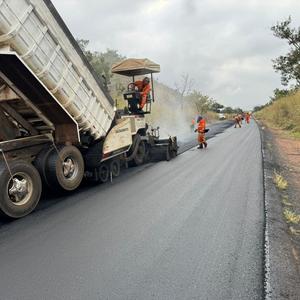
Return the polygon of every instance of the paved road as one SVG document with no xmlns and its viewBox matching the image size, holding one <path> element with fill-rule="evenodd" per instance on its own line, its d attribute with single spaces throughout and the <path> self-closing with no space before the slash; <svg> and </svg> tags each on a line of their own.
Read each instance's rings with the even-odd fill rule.
<svg viewBox="0 0 300 300">
<path fill-rule="evenodd" d="M 126 173 L 112 184 L 84 188 L 54 204 L 43 208 L 21 220 L 0 225 L 0 299 L 150 299 L 261 299 L 263 287 L 263 191 L 259 131 L 253 122 L 250 126 L 239 129 L 230 128 L 223 133 L 210 140 L 208 150 L 190 149 L 170 162 L 162 162 Z"/>
</svg>

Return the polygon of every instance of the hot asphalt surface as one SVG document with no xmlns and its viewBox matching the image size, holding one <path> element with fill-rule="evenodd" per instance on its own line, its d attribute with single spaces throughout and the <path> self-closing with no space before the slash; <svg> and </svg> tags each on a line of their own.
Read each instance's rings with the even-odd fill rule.
<svg viewBox="0 0 300 300">
<path fill-rule="evenodd" d="M 189 149 L 170 162 L 162 162 L 128 170 L 111 184 L 85 187 L 70 195 L 54 199 L 46 196 L 35 212 L 27 217 L 13 222 L 0 221 L 0 299 L 172 299 L 263 299 L 263 190 L 261 145 L 258 128 L 254 122 L 239 129 L 230 128 L 210 140 L 207 150 Z"/>
</svg>

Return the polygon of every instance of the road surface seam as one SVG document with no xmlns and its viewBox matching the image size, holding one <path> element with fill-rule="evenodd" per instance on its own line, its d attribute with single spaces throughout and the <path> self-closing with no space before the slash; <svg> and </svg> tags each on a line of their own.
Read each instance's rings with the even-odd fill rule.
<svg viewBox="0 0 300 300">
<path fill-rule="evenodd" d="M 262 160 L 263 182 L 263 186 L 264 208 L 264 247 L 263 245 L 264 253 L 264 272 L 263 285 L 264 289 L 263 293 L 264 297 L 265 300 L 270 300 L 271 298 L 271 294 L 270 273 L 270 248 L 269 233 L 268 214 L 266 198 L 266 177 L 267 179 L 265 164 L 264 165 L 265 159 L 265 153 L 263 145 L 263 137 L 260 126 L 257 124 L 259 128 L 261 143 Z"/>
</svg>

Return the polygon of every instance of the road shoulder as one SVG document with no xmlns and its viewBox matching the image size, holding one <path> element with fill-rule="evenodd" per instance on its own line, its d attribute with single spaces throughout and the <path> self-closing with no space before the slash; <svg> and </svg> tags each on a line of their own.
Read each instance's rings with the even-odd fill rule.
<svg viewBox="0 0 300 300">
<path fill-rule="evenodd" d="M 281 173 L 285 167 L 277 150 L 278 145 L 271 130 L 260 124 L 260 128 L 262 143 L 264 173 L 265 203 L 265 299 L 299 299 L 300 295 L 299 256 L 299 245 L 291 232 L 291 226 L 286 221 L 283 216 L 283 212 L 285 208 L 287 190 L 281 192 L 276 186 L 274 182 L 274 171 Z M 293 189 L 290 186 L 286 189 Z"/>
</svg>

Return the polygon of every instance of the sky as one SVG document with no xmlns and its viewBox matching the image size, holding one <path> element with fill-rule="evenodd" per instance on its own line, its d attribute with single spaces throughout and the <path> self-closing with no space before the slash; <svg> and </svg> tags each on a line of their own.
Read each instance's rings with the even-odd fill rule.
<svg viewBox="0 0 300 300">
<path fill-rule="evenodd" d="M 200 91 L 226 106 L 239 107 L 250 110 L 253 106 L 266 103 L 272 95 L 275 88 L 281 88 L 280 75 L 273 70 L 272 59 L 285 54 L 289 50 L 286 42 L 275 37 L 269 27 L 292 16 L 292 27 L 300 27 L 300 0 L 294 0 L 179 0 L 51 0 L 75 37 L 90 40 L 90 50 L 102 52 L 109 48 L 116 50 L 122 55 L 127 57 L 142 58 L 146 57 L 161 65 L 161 73 L 155 76 L 161 82 L 173 88 L 179 85 L 183 74 L 188 74 L 193 80 L 193 89 Z"/>
</svg>

